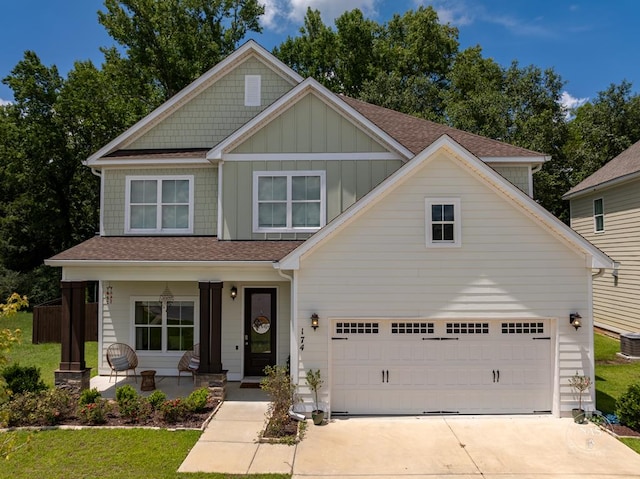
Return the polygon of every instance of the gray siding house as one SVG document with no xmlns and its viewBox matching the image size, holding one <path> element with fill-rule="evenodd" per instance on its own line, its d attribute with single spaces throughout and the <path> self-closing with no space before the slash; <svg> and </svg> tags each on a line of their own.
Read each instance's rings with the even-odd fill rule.
<svg viewBox="0 0 640 479">
<path fill-rule="evenodd" d="M 215 378 L 238 382 L 262 375 L 265 366 L 290 362 L 292 377 L 309 412 L 312 403 L 304 377 L 309 368 L 320 369 L 326 382 L 320 394 L 332 414 L 421 414 L 442 411 L 465 413 L 568 413 L 577 401 L 566 381 L 577 371 L 593 376 L 591 275 L 614 265 L 607 256 L 539 206 L 531 197 L 534 172 L 548 159 L 545 155 L 334 94 L 312 79 L 303 79 L 252 40 L 88 159 L 85 165 L 101 175 L 100 235 L 46 260 L 49 265 L 62 267 L 68 324 L 76 324 L 85 281 L 98 281 L 103 300 L 99 310 L 99 374 L 109 374 L 105 351 L 115 341 L 133 346 L 142 368 L 155 369 L 159 375 L 177 375 L 176 366 L 183 352 L 200 343 L 200 383 Z M 63 350 L 63 369 L 80 374 L 85 366 L 80 337 L 71 333 Z M 568 322 L 572 313 L 580 313 L 585 327 L 578 330 Z"/>
</svg>

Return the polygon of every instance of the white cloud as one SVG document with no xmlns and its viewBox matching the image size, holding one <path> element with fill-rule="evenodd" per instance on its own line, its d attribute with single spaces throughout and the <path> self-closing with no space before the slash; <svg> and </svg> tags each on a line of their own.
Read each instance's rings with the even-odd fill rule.
<svg viewBox="0 0 640 479">
<path fill-rule="evenodd" d="M 8 100 L 3 100 L 5 99 L 0 98 L 0 106 L 4 106 L 12 104 L 12 102 Z"/>
<path fill-rule="evenodd" d="M 358 8 L 363 11 L 365 17 L 375 16 L 377 13 L 376 5 L 381 0 L 260 0 L 265 7 L 265 14 L 261 17 L 263 26 L 268 29 L 276 31 L 280 31 L 284 30 L 288 27 L 287 23 L 293 23 L 297 25 L 301 25 L 308 8 L 316 9 L 320 11 L 325 24 L 332 26 L 334 20 L 345 12 Z"/>
<path fill-rule="evenodd" d="M 590 98 L 576 98 L 574 97 L 566 91 L 563 91 L 561 97 L 560 102 L 566 112 L 566 118 L 569 119 L 573 117 L 573 113 L 575 109 L 581 106 L 587 102 Z"/>
<path fill-rule="evenodd" d="M 437 12 L 440 23 L 446 24 L 448 23 L 458 27 L 472 24 L 475 21 L 477 10 L 475 12 L 473 7 L 478 8 L 474 3 L 473 6 L 468 5 L 465 1 L 459 0 L 413 0 L 416 7 L 430 4 Z M 480 6 L 481 10 L 484 7 Z"/>
</svg>

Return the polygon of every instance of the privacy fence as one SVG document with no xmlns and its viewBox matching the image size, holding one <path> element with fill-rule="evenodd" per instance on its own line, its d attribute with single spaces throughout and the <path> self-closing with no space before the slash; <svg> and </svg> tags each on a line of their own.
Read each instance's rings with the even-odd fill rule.
<svg viewBox="0 0 640 479">
<path fill-rule="evenodd" d="M 33 321 L 32 344 L 47 343 L 61 343 L 61 331 L 62 311 L 61 298 L 58 299 L 47 302 L 34 307 L 33 312 Z M 98 337 L 98 303 L 86 303 L 85 308 L 85 341 L 97 341 Z"/>
</svg>

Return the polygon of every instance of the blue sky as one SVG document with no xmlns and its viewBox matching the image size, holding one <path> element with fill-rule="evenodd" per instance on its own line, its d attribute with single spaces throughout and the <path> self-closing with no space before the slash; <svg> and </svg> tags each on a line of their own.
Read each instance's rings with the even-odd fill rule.
<svg viewBox="0 0 640 479">
<path fill-rule="evenodd" d="M 458 27 L 461 49 L 479 44 L 485 55 L 506 66 L 516 59 L 521 66 L 533 64 L 542 68 L 553 67 L 567 83 L 565 87 L 567 103 L 593 98 L 612 83 L 618 84 L 624 79 L 632 82 L 634 92 L 640 91 L 639 37 L 637 24 L 640 19 L 640 2 L 636 0 L 616 0 L 609 2 L 598 0 L 361 0 L 262 0 L 266 5 L 266 13 L 263 19 L 264 33 L 253 37 L 269 50 L 298 31 L 307 6 L 321 10 L 326 24 L 333 25 L 333 19 L 346 10 L 360 8 L 369 17 L 381 23 L 396 13 L 401 14 L 422 5 L 433 5 L 442 20 Z M 6 77 L 28 49 L 36 51 L 45 65 L 55 64 L 64 76 L 72 67 L 74 61 L 90 59 L 100 65 L 102 57 L 99 47 L 115 44 L 97 20 L 96 12 L 103 8 L 103 0 L 1 0 L 0 5 L 0 78 Z M 0 84 L 0 102 L 13 99 L 11 91 L 5 84 Z"/>
</svg>

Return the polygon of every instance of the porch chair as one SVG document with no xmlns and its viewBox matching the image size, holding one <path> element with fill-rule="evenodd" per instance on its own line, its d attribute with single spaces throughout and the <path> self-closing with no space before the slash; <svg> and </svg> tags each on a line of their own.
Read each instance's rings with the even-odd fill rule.
<svg viewBox="0 0 640 479">
<path fill-rule="evenodd" d="M 112 343 L 107 349 L 106 359 L 111 369 L 110 382 L 113 375 L 114 371 L 116 375 L 116 383 L 118 378 L 118 372 L 126 371 L 124 372 L 128 378 L 128 371 L 133 370 L 135 383 L 137 383 L 136 372 L 135 370 L 138 365 L 138 359 L 134 350 L 126 344 L 122 343 Z"/>
<path fill-rule="evenodd" d="M 180 383 L 180 377 L 182 372 L 188 372 L 192 374 L 193 380 L 195 384 L 196 371 L 198 371 L 200 363 L 200 357 L 199 344 L 195 344 L 193 347 L 193 350 L 185 352 L 181 358 L 178 364 L 178 386 Z"/>
</svg>

